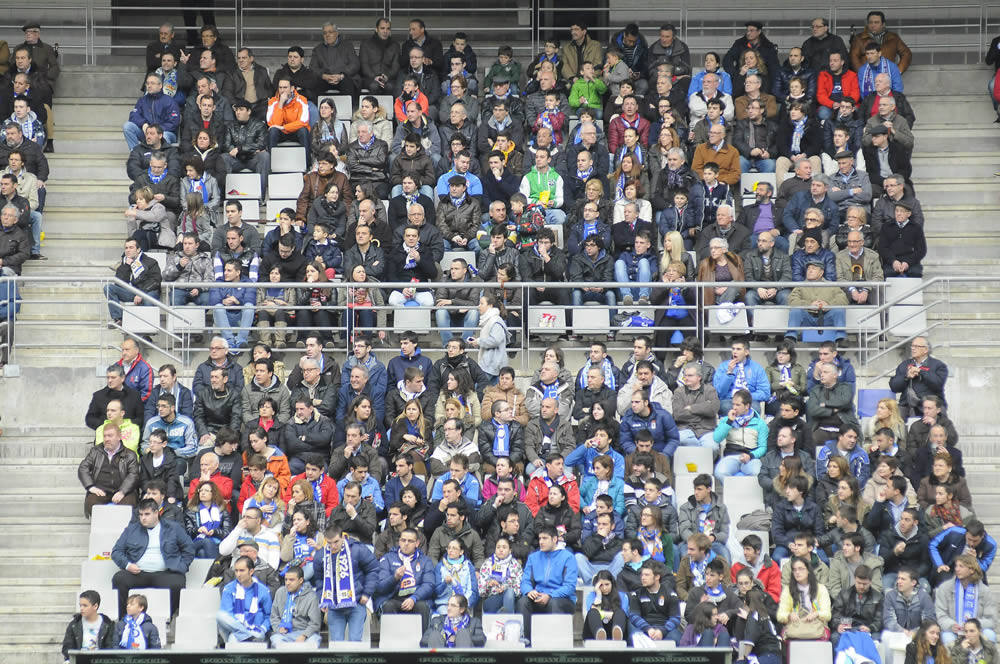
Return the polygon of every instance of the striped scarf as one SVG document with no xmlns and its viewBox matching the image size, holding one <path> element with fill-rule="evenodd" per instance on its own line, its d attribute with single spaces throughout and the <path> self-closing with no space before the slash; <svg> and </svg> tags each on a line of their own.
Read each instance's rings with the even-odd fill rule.
<svg viewBox="0 0 1000 664">
<path fill-rule="evenodd" d="M 128 649 L 145 650 L 147 646 L 146 638 L 141 628 L 142 623 L 149 618 L 144 613 L 140 613 L 137 617 L 126 616 L 125 621 L 125 627 L 119 645 L 120 649 Z"/>
</svg>

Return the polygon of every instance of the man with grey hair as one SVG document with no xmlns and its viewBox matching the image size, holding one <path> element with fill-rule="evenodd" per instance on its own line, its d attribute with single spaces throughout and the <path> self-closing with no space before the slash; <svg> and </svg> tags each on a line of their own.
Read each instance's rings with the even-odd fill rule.
<svg viewBox="0 0 1000 664">
<path fill-rule="evenodd" d="M 367 184 L 373 186 L 376 197 L 380 199 L 388 199 L 390 190 L 388 183 L 389 157 L 389 147 L 386 142 L 374 136 L 372 124 L 366 121 L 358 124 L 357 131 L 357 139 L 349 143 L 346 149 L 346 165 L 352 188 L 361 185 Z"/>
<path fill-rule="evenodd" d="M 294 404 L 297 399 L 308 398 L 314 407 L 319 410 L 321 414 L 332 419 L 335 415 L 337 400 L 338 385 L 323 380 L 320 362 L 316 359 L 304 356 L 299 359 L 298 365 L 301 375 L 301 382 L 291 393 L 291 399 L 290 403 Z"/>
<path fill-rule="evenodd" d="M 845 327 L 847 298 L 842 289 L 824 279 L 825 264 L 823 259 L 815 255 L 806 258 L 805 279 L 809 284 L 794 288 L 788 298 L 788 304 L 792 307 L 802 307 L 789 309 L 789 329 L 784 336 L 797 341 L 802 331 L 798 328 L 807 327 L 833 328 L 834 337 L 838 342 L 846 337 Z"/>
<path fill-rule="evenodd" d="M 597 127 L 593 122 L 587 121 L 580 124 L 580 136 L 578 142 L 567 141 L 564 163 L 567 167 L 571 167 L 577 164 L 577 155 L 584 150 L 590 152 L 593 163 L 593 175 L 599 177 L 610 172 L 609 155 L 606 140 L 603 136 L 598 136 Z"/>
<path fill-rule="evenodd" d="M 744 253 L 744 276 L 747 281 L 789 282 L 792 278 L 791 262 L 787 252 L 787 242 L 783 250 L 776 244 L 777 229 L 758 233 L 756 240 L 756 247 Z M 745 301 L 748 308 L 764 304 L 786 305 L 791 288 L 765 287 L 747 289 Z"/>
<path fill-rule="evenodd" d="M 782 222 L 789 236 L 800 233 L 806 225 L 806 219 L 807 211 L 814 208 L 819 210 L 823 217 L 823 230 L 826 237 L 839 222 L 840 214 L 838 205 L 828 194 L 830 183 L 829 178 L 820 172 L 816 171 L 809 183 L 808 191 L 800 191 L 793 196 L 782 212 Z"/>
<path fill-rule="evenodd" d="M 713 385 L 703 383 L 700 364 L 690 363 L 682 368 L 682 378 L 683 384 L 674 389 L 672 403 L 672 415 L 678 427 L 679 444 L 683 446 L 698 446 L 712 449 L 714 454 L 718 452 L 719 446 L 715 443 L 713 435 L 718 420 L 717 416 L 720 406 L 719 397 Z"/>
<path fill-rule="evenodd" d="M 848 52 L 847 48 L 842 38 L 829 31 L 829 20 L 825 17 L 819 16 L 811 20 L 811 36 L 802 43 L 802 52 L 806 65 L 817 71 L 828 65 L 830 53 L 835 51 L 841 53 L 845 60 Z"/>
<path fill-rule="evenodd" d="M 31 255 L 31 240 L 28 236 L 26 231 L 18 225 L 21 211 L 15 204 L 7 203 L 0 210 L 0 273 L 4 276 L 13 276 L 20 275 L 23 263 L 28 260 Z"/>
<path fill-rule="evenodd" d="M 884 192 L 873 202 L 870 223 L 873 234 L 878 237 L 884 224 L 893 223 L 895 219 L 895 207 L 898 202 L 903 202 L 909 205 L 911 212 L 910 221 L 919 226 L 924 227 L 924 216 L 920 202 L 912 192 L 908 192 L 906 188 L 906 178 L 903 174 L 895 173 L 883 180 Z"/>
<path fill-rule="evenodd" d="M 141 428 L 144 421 L 144 408 L 139 391 L 126 385 L 124 368 L 118 363 L 109 366 L 106 371 L 106 386 L 94 392 L 85 417 L 86 426 L 95 430 L 105 422 L 108 403 L 114 399 L 121 403 L 126 418 Z"/>
<path fill-rule="evenodd" d="M 713 73 L 708 73 L 703 76 L 701 90 L 692 92 L 688 99 L 690 122 L 689 126 L 693 126 L 707 115 L 707 102 L 711 99 L 719 99 L 725 104 L 723 115 L 726 122 L 732 122 L 734 115 L 732 96 L 719 89 L 720 81 L 719 76 Z"/>
<path fill-rule="evenodd" d="M 554 362 L 545 362 L 539 372 L 539 380 L 527 388 L 525 399 L 525 409 L 531 417 L 536 417 L 540 414 L 543 398 L 553 398 L 557 400 L 559 417 L 569 419 L 573 410 L 574 392 L 572 384 L 561 380 L 559 376 L 559 366 Z"/>
<path fill-rule="evenodd" d="M 864 247 L 864 234 L 859 230 L 848 231 L 846 248 L 841 251 L 837 252 L 835 261 L 838 282 L 863 281 L 884 281 L 884 275 L 878 251 Z M 850 304 L 874 304 L 874 297 L 870 288 L 850 286 L 844 289 Z"/>
<path fill-rule="evenodd" d="M 367 367 L 363 365 L 357 365 L 350 369 L 349 379 L 340 386 L 338 396 L 334 421 L 341 425 L 347 415 L 353 415 L 351 407 L 355 400 L 363 396 L 367 397 L 371 400 L 373 412 L 378 422 L 384 421 L 384 409 L 385 395 L 384 388 L 374 384 L 370 379 L 371 375 Z M 370 445 L 376 441 L 367 440 Z"/>
<path fill-rule="evenodd" d="M 322 42 L 313 48 L 309 66 L 323 81 L 319 90 L 335 91 L 355 98 L 359 92 L 358 77 L 360 70 L 360 61 L 351 42 L 341 36 L 337 24 L 329 21 L 322 26 Z"/>
<path fill-rule="evenodd" d="M 750 248 L 750 230 L 744 226 L 734 223 L 734 208 L 728 204 L 723 204 L 716 209 L 716 222 L 705 227 L 700 234 L 697 252 L 699 261 L 709 256 L 709 244 L 712 239 L 719 238 L 727 240 L 729 251 L 739 255 Z"/>
<path fill-rule="evenodd" d="M 863 148 L 873 145 L 872 136 L 874 128 L 878 126 L 886 127 L 889 143 L 896 142 L 905 149 L 912 150 L 914 146 L 914 138 L 908 120 L 897 112 L 895 99 L 890 96 L 884 96 L 879 98 L 877 113 L 866 122 L 862 138 Z"/>
<path fill-rule="evenodd" d="M 174 27 L 172 23 L 166 22 L 159 26 L 157 38 L 146 45 L 145 54 L 146 69 L 147 73 L 154 71 L 161 66 L 161 59 L 163 54 L 169 52 L 180 55 L 179 54 L 183 48 L 183 43 L 176 38 Z"/>
</svg>

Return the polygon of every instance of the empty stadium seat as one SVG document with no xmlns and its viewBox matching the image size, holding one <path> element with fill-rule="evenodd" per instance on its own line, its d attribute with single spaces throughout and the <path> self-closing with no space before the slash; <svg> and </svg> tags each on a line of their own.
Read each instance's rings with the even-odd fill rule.
<svg viewBox="0 0 1000 664">
<path fill-rule="evenodd" d="M 675 506 L 679 508 L 693 493 L 693 482 L 696 475 L 689 473 L 683 473 L 679 474 L 675 472 L 674 484 L 675 490 Z M 683 449 L 689 448 L 678 448 L 678 450 Z"/>
<path fill-rule="evenodd" d="M 784 333 L 788 328 L 788 324 L 789 310 L 782 307 L 765 305 L 752 308 L 753 328 L 754 333 Z"/>
<path fill-rule="evenodd" d="M 111 552 L 114 546 L 121 534 L 123 529 L 96 529 L 92 528 L 89 534 L 88 545 L 88 557 L 110 558 Z"/>
<path fill-rule="evenodd" d="M 303 187 L 303 177 L 301 173 L 296 172 L 294 173 L 271 173 L 268 177 L 268 188 L 269 200 L 288 199 L 297 199 L 301 192 Z M 267 218 L 271 218 L 269 214 Z"/>
<path fill-rule="evenodd" d="M 574 307 L 574 319 L 573 330 L 575 334 L 582 335 L 595 335 L 606 334 L 610 329 L 610 310 L 599 305 L 593 302 L 588 302 L 582 307 Z"/>
<path fill-rule="evenodd" d="M 112 582 L 112 578 L 119 568 L 112 560 L 84 560 L 81 564 L 81 587 L 111 587 Z"/>
<path fill-rule="evenodd" d="M 226 176 L 225 189 L 223 193 L 223 197 L 228 200 L 238 199 L 243 200 L 258 200 L 262 197 L 260 176 L 256 173 L 231 173 Z M 288 149 L 275 147 L 276 151 Z"/>
<path fill-rule="evenodd" d="M 132 507 L 125 505 L 118 505 L 110 504 L 108 505 L 94 505 L 92 512 L 90 526 L 92 532 L 96 530 L 108 530 L 122 532 L 131 520 L 132 516 Z"/>
<path fill-rule="evenodd" d="M 147 600 L 148 606 L 146 613 L 154 618 L 159 617 L 169 618 L 171 614 L 170 607 L 170 591 L 165 588 L 134 588 L 129 591 L 129 596 L 140 594 L 145 596 Z"/>
<path fill-rule="evenodd" d="M 500 632 L 504 629 L 508 623 L 517 622 L 520 626 L 520 633 L 524 633 L 523 626 L 523 616 L 516 613 L 512 614 L 502 613 L 482 613 L 482 626 L 488 640 L 495 640 L 501 637 Z"/>
<path fill-rule="evenodd" d="M 419 334 L 428 332 L 431 328 L 431 308 L 420 306 L 403 306 L 397 307 L 394 311 L 394 330 L 399 333 L 409 330 L 413 331 Z"/>
<path fill-rule="evenodd" d="M 280 145 L 272 148 L 271 155 L 270 170 L 272 174 L 279 173 L 298 173 L 300 174 L 306 170 L 306 149 L 300 145 Z M 271 187 L 269 178 L 268 190 L 270 195 L 274 195 L 274 191 Z"/>
<path fill-rule="evenodd" d="M 712 450 L 708 448 L 696 446 L 678 446 L 673 457 L 673 471 L 675 475 L 686 474 L 690 474 L 695 475 L 703 473 L 712 474 L 714 469 L 713 454 Z"/>
<path fill-rule="evenodd" d="M 855 305 L 846 307 L 846 330 L 848 334 L 857 333 L 861 331 L 872 332 L 879 332 L 881 325 L 879 315 L 871 315 L 875 307 L 863 306 L 859 306 Z"/>
<path fill-rule="evenodd" d="M 394 114 L 394 98 L 390 95 L 373 95 L 377 101 L 379 105 L 385 112 L 387 117 L 392 118 Z"/>
<path fill-rule="evenodd" d="M 571 649 L 573 645 L 573 614 L 538 614 L 532 616 L 531 629 L 531 644 L 533 649 L 545 649 L 556 650 Z"/>
<path fill-rule="evenodd" d="M 380 649 L 399 650 L 405 650 L 418 648 L 422 633 L 421 617 L 416 614 L 382 614 L 380 628 Z"/>
<path fill-rule="evenodd" d="M 215 620 L 206 620 L 204 616 L 196 615 L 186 615 L 182 612 L 175 618 L 175 638 L 173 646 L 175 650 L 210 650 L 215 648 L 218 642 L 218 632 Z M 161 640 L 165 640 L 165 635 L 161 633 Z"/>
<path fill-rule="evenodd" d="M 201 588 L 212 565 L 213 560 L 208 559 L 194 558 L 191 563 L 186 574 L 186 588 Z"/>
<path fill-rule="evenodd" d="M 125 331 L 135 335 L 154 334 L 158 332 L 160 328 L 160 311 L 158 307 L 152 306 L 145 306 L 122 303 L 122 326 Z"/>
<path fill-rule="evenodd" d="M 206 617 L 214 617 L 219 609 L 221 600 L 219 588 L 200 588 L 185 588 L 181 590 L 180 599 L 179 613 L 186 615 L 196 615 Z"/>
<path fill-rule="evenodd" d="M 725 323 L 720 322 L 718 318 L 718 312 L 722 310 L 726 305 L 719 306 L 705 307 L 708 312 L 709 330 L 711 333 L 729 335 L 743 335 L 747 333 L 749 329 L 746 307 L 742 306 L 736 306 L 736 316 L 731 320 Z"/>
<path fill-rule="evenodd" d="M 738 522 L 739 518 L 755 510 L 764 508 L 763 493 L 756 476 L 732 476 L 724 478 L 722 490 L 723 494 L 723 502 L 728 508 L 732 523 Z"/>
<path fill-rule="evenodd" d="M 196 333 L 200 332 L 206 328 L 206 312 L 203 308 L 191 306 L 175 307 L 179 317 L 170 315 L 166 316 L 166 327 L 168 331 L 175 332 L 189 332 Z"/>
<path fill-rule="evenodd" d="M 832 664 L 833 660 L 832 645 L 829 641 L 816 641 L 790 640 L 788 643 L 788 662 L 808 662 L 811 664 Z"/>
<path fill-rule="evenodd" d="M 530 334 L 562 334 L 567 331 L 566 316 L 567 309 L 547 302 L 543 302 L 528 309 L 528 326 Z"/>
</svg>

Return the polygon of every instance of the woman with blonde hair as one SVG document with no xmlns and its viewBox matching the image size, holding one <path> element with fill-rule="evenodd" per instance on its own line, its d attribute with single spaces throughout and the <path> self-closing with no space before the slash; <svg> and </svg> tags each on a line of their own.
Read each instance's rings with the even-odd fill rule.
<svg viewBox="0 0 1000 664">
<path fill-rule="evenodd" d="M 740 54 L 739 63 L 740 69 L 733 77 L 733 91 L 732 96 L 734 100 L 745 94 L 745 82 L 748 75 L 756 74 L 761 81 L 760 91 L 765 94 L 771 90 L 771 79 L 765 62 L 757 50 L 747 49 Z"/>
<path fill-rule="evenodd" d="M 741 258 L 731 251 L 727 240 L 723 238 L 712 238 L 709 243 L 709 255 L 700 261 L 698 269 L 697 280 L 702 282 L 713 281 L 717 282 L 744 281 L 743 264 Z M 726 286 L 716 286 L 703 289 L 703 303 L 707 307 L 719 304 L 728 304 L 732 306 L 717 309 L 712 312 L 722 324 L 728 322 L 734 318 L 737 312 L 735 308 L 743 306 L 742 300 L 746 289 Z"/>
<path fill-rule="evenodd" d="M 897 401 L 893 398 L 884 398 L 877 401 L 876 411 L 873 416 L 866 418 L 862 421 L 862 429 L 864 444 L 870 454 L 878 449 L 878 445 L 874 440 L 876 432 L 883 428 L 888 428 L 894 432 L 896 443 L 901 449 L 905 449 L 906 433 L 906 425 L 900 413 Z"/>
<path fill-rule="evenodd" d="M 667 263 L 662 270 L 661 279 L 664 285 L 652 290 L 652 303 L 666 307 L 657 311 L 657 328 L 654 334 L 654 344 L 659 347 L 672 346 L 679 346 L 686 334 L 691 334 L 694 330 L 696 309 L 684 308 L 696 304 L 695 291 L 685 277 L 689 274 L 685 262 L 675 260 Z M 675 231 L 673 235 L 680 236 Z"/>
<path fill-rule="evenodd" d="M 185 527 L 194 544 L 195 557 L 213 559 L 219 555 L 219 543 L 229 534 L 231 527 L 229 510 L 218 486 L 210 481 L 201 481 L 188 503 L 185 518 Z"/>
<path fill-rule="evenodd" d="M 402 411 L 395 419 L 392 424 L 389 435 L 389 458 L 396 459 L 402 454 L 410 454 L 414 461 L 414 472 L 422 476 L 426 475 L 426 469 L 424 461 L 428 455 L 433 436 L 432 423 L 425 417 L 419 400 L 414 398 L 406 402 Z"/>
<path fill-rule="evenodd" d="M 605 194 L 605 186 L 601 177 L 594 175 L 584 184 L 584 195 L 575 201 L 571 210 L 567 216 L 566 227 L 570 228 L 579 221 L 583 219 L 583 211 L 586 204 L 590 201 L 598 206 L 598 218 L 610 225 L 613 214 L 613 202 Z"/>
<path fill-rule="evenodd" d="M 285 518 L 285 502 L 280 498 L 281 488 L 280 482 L 273 476 L 266 476 L 262 482 L 256 493 L 244 503 L 243 512 L 245 513 L 248 508 L 253 507 L 260 509 L 264 516 L 263 523 L 264 527 L 274 529 L 280 532 Z"/>
<path fill-rule="evenodd" d="M 660 269 L 661 273 L 665 272 L 670 263 L 677 261 L 683 263 L 685 269 L 684 276 L 689 279 L 696 274 L 696 270 L 694 261 L 684 247 L 683 236 L 677 231 L 669 231 L 663 235 L 663 248 Z"/>
</svg>

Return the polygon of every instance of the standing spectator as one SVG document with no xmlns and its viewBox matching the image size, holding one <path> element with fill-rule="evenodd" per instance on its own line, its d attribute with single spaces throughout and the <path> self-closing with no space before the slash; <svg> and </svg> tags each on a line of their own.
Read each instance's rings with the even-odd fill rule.
<svg viewBox="0 0 1000 664">
<path fill-rule="evenodd" d="M 829 53 L 836 51 L 841 53 L 842 57 L 846 58 L 847 48 L 842 38 L 829 31 L 829 20 L 825 17 L 820 16 L 812 19 L 811 24 L 811 36 L 802 43 L 802 50 L 806 66 L 818 71 L 829 63 Z"/>
<path fill-rule="evenodd" d="M 911 341 L 910 348 L 911 358 L 899 364 L 890 382 L 890 389 L 899 394 L 900 411 L 903 417 L 914 416 L 926 396 L 937 396 L 944 406 L 944 390 L 948 375 L 948 366 L 943 362 L 930 356 L 931 348 L 928 337 L 916 337 Z"/>
<path fill-rule="evenodd" d="M 401 65 L 399 49 L 391 37 L 391 23 L 388 18 L 382 17 L 376 21 L 374 33 L 362 42 L 359 49 L 359 61 L 361 77 L 361 86 L 369 89 L 373 92 L 389 93 L 392 84 L 395 80 Z"/>
<path fill-rule="evenodd" d="M 742 60 L 742 54 L 748 50 L 754 51 L 759 54 L 762 59 L 767 71 L 776 72 L 779 68 L 779 61 L 777 47 L 764 35 L 763 25 L 760 21 L 752 20 L 745 23 L 745 34 L 736 40 L 723 58 L 722 65 L 734 80 L 741 70 Z"/>
<path fill-rule="evenodd" d="M 879 251 L 885 276 L 919 278 L 923 273 L 921 262 L 927 253 L 927 243 L 922 227 L 911 221 L 912 207 L 908 201 L 900 200 L 895 203 L 895 222 L 882 225 L 879 242 Z"/>
</svg>

